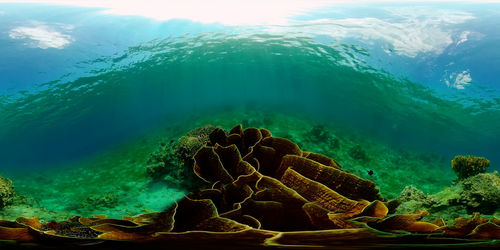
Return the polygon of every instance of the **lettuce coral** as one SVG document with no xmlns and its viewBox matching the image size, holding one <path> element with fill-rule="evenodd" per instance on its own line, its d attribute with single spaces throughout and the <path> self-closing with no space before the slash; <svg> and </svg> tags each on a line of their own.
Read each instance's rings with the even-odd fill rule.
<svg viewBox="0 0 500 250">
<path fill-rule="evenodd" d="M 488 219 L 475 214 L 473 218 L 457 218 L 455 225 L 448 226 L 441 220 L 426 222 L 421 220 L 430 214 L 423 209 L 412 213 L 388 215 L 389 210 L 375 183 L 345 171 L 337 162 L 323 155 L 303 151 L 293 142 L 284 138 L 274 137 L 267 129 L 249 128 L 243 130 L 241 126 L 236 126 L 228 132 L 218 128 L 210 133 L 208 142 L 194 153 L 192 172 L 209 186 L 189 194 L 162 212 L 149 213 L 121 219 L 109 219 L 101 215 L 88 218 L 76 216 L 64 222 L 41 223 L 37 218 L 19 218 L 15 221 L 0 221 L 0 240 L 11 240 L 49 244 L 56 242 L 72 243 L 81 246 L 87 243 L 97 244 L 101 247 L 119 248 L 118 244 L 144 244 L 145 248 L 155 246 L 192 249 L 209 246 L 215 249 L 230 247 L 245 249 L 268 246 L 275 247 L 337 246 L 341 247 L 364 248 L 376 243 L 378 247 L 394 246 L 399 248 L 420 243 L 420 247 L 431 246 L 459 246 L 471 242 L 475 244 L 489 244 L 491 239 L 500 239 L 500 220 Z M 412 197 L 422 200 L 427 197 L 416 189 L 407 188 Z M 475 238 L 473 240 L 455 238 Z"/>
</svg>

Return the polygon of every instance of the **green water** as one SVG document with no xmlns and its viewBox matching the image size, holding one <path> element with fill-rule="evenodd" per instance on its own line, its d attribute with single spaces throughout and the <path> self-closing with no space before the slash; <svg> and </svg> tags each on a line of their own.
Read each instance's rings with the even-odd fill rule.
<svg viewBox="0 0 500 250">
<path fill-rule="evenodd" d="M 70 80 L 60 80 L 41 84 L 38 88 L 17 94 L 0 96 L 1 152 L 4 175 L 12 178 L 19 193 L 32 198 L 22 204 L 3 211 L 2 218 L 36 215 L 45 220 L 66 218 L 75 213 L 80 215 L 105 214 L 115 217 L 162 210 L 187 192 L 161 183 L 151 183 L 145 171 L 147 157 L 163 141 L 175 140 L 191 129 L 208 124 L 229 128 L 240 123 L 270 129 L 275 135 L 290 138 L 305 150 L 322 153 L 339 161 L 345 169 L 378 183 L 384 196 L 394 199 L 405 186 L 412 184 L 427 193 L 436 192 L 449 185 L 455 177 L 450 168 L 450 160 L 457 154 L 476 154 L 491 158 L 493 168 L 497 168 L 499 142 L 490 138 L 500 138 L 498 102 L 470 96 L 445 96 L 419 84 L 371 67 L 362 62 L 371 55 L 360 47 L 343 43 L 323 44 L 309 38 L 259 34 L 252 35 L 206 33 L 153 41 L 130 48 L 121 55 L 82 63 L 82 67 L 89 67 L 89 74 Z M 324 141 L 310 139 L 310 133 L 315 125 L 323 125 L 333 137 L 338 138 L 340 147 L 334 149 Z M 358 144 L 366 153 L 368 160 L 354 159 L 348 152 Z M 111 205 L 81 202 L 113 194 Z M 374 176 L 367 175 L 368 170 L 374 171 Z"/>
</svg>

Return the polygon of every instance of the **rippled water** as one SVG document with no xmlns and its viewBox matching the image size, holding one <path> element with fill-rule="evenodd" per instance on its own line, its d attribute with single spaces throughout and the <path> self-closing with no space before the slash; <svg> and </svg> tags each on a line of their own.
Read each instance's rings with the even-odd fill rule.
<svg viewBox="0 0 500 250">
<path fill-rule="evenodd" d="M 266 109 L 289 114 L 300 113 L 322 122 L 327 122 L 354 129 L 367 136 L 378 138 L 396 145 L 433 151 L 450 157 L 457 154 L 476 154 L 490 158 L 495 166 L 500 159 L 498 154 L 500 133 L 500 99 L 474 95 L 458 95 L 439 92 L 421 84 L 370 66 L 365 62 L 373 59 L 373 55 L 358 45 L 338 42 L 327 43 L 305 36 L 249 30 L 239 30 L 235 32 L 204 32 L 154 40 L 136 45 L 117 55 L 81 62 L 79 67 L 85 68 L 86 74 L 65 76 L 58 80 L 47 82 L 29 90 L 0 96 L 0 156 L 3 165 L 32 167 L 74 160 L 105 149 L 110 146 L 131 139 L 147 130 L 183 117 L 237 107 L 259 110 Z"/>
</svg>

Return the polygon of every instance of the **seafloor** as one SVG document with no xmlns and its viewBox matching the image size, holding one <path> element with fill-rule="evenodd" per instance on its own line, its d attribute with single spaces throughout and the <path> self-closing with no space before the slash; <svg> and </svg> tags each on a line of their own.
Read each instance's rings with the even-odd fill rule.
<svg viewBox="0 0 500 250">
<path fill-rule="evenodd" d="M 380 193 L 386 200 L 400 199 L 402 191 L 425 195 L 433 195 L 439 198 L 457 196 L 454 186 L 457 178 L 451 167 L 451 159 L 432 153 L 408 148 L 404 145 L 400 146 L 389 145 L 381 138 L 371 138 L 365 134 L 361 134 L 346 127 L 335 126 L 324 122 L 311 122 L 310 117 L 293 114 L 280 114 L 269 112 L 228 109 L 223 112 L 187 117 L 161 126 L 133 140 L 114 147 L 75 163 L 54 166 L 45 170 L 34 170 L 29 173 L 4 172 L 2 175 L 12 180 L 17 194 L 13 203 L 0 210 L 0 220 L 12 221 L 19 217 L 31 218 L 35 216 L 43 223 L 54 221 L 63 221 L 74 216 L 90 217 L 96 214 L 118 219 L 127 216 L 163 211 L 182 198 L 187 192 L 179 182 L 168 176 L 154 182 L 147 172 L 148 160 L 153 152 L 157 151 L 160 144 L 164 145 L 177 140 L 192 129 L 208 125 L 219 126 L 227 131 L 237 124 L 247 127 L 267 128 L 276 137 L 284 137 L 294 142 L 304 151 L 319 153 L 335 159 L 344 170 L 376 183 L 380 189 Z M 458 217 L 471 217 L 471 212 L 462 207 L 444 208 L 440 207 L 434 215 L 428 216 L 427 221 L 433 221 L 440 217 L 449 222 Z M 424 205 L 412 200 L 399 208 L 399 213 L 410 213 Z M 499 217 L 500 212 L 497 208 L 488 218 Z"/>
<path fill-rule="evenodd" d="M 31 173 L 3 173 L 5 177 L 12 179 L 18 195 L 26 196 L 24 201 L 0 210 L 0 219 L 11 220 L 21 216 L 26 217 L 36 216 L 42 221 L 63 220 L 74 215 L 89 216 L 93 214 L 104 214 L 116 218 L 161 210 L 182 197 L 185 191 L 171 187 L 166 183 L 151 183 L 151 179 L 146 173 L 146 163 L 150 154 L 156 150 L 161 142 L 166 142 L 177 139 L 193 128 L 209 125 L 219 126 L 227 130 L 240 123 L 246 126 L 267 128 L 275 136 L 287 138 L 297 143 L 303 150 L 327 155 L 340 163 L 342 168 L 362 177 L 373 181 L 379 185 L 382 195 L 388 199 L 396 198 L 406 186 L 412 185 L 426 193 L 435 193 L 450 185 L 456 177 L 450 166 L 450 160 L 434 154 L 401 148 L 392 147 L 378 140 L 357 134 L 347 128 L 340 128 L 322 123 L 311 123 L 309 119 L 292 115 L 235 110 L 216 114 L 210 114 L 204 117 L 192 117 L 172 123 L 142 136 L 133 141 L 120 145 L 76 163 L 59 166 L 46 170 L 35 170 Z M 370 169 L 374 174 L 369 175 Z"/>
</svg>

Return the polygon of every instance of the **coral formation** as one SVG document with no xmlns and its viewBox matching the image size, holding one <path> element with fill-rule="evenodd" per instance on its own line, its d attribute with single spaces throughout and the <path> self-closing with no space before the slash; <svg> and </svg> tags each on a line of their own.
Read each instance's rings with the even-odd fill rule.
<svg viewBox="0 0 500 250">
<path fill-rule="evenodd" d="M 12 204 L 15 195 L 14 188 L 12 181 L 10 179 L 0 176 L 0 209 L 1 209 L 8 205 Z"/>
<path fill-rule="evenodd" d="M 321 142 L 325 143 L 332 149 L 338 149 L 340 146 L 340 141 L 335 136 L 331 134 L 327 128 L 323 125 L 316 125 L 309 131 L 311 141 L 316 143 L 320 143 Z"/>
<path fill-rule="evenodd" d="M 189 188 L 197 187 L 198 184 L 192 173 L 193 157 L 197 150 L 204 145 L 209 142 L 209 134 L 216 128 L 212 126 L 205 126 L 189 131 L 186 135 L 181 137 L 176 141 L 172 141 L 161 143 L 159 148 L 156 152 L 151 154 L 147 162 L 146 170 L 148 175 L 152 177 L 155 180 L 163 180 L 175 186 L 181 186 Z"/>
<path fill-rule="evenodd" d="M 485 170 L 489 162 L 487 159 L 469 156 L 465 157 L 461 156 L 456 156 L 453 162 L 452 166 L 454 170 L 460 169 L 464 170 L 463 174 L 457 174 L 461 178 L 458 181 L 454 182 L 452 186 L 448 187 L 437 193 L 429 195 L 426 195 L 421 191 L 411 186 L 406 187 L 401 194 L 393 203 L 397 203 L 396 213 L 410 213 L 421 209 L 425 209 L 433 213 L 427 219 L 434 219 L 441 217 L 448 221 L 452 220 L 462 214 L 472 214 L 476 212 L 487 215 L 491 215 L 500 210 L 500 177 L 497 172 L 489 173 L 478 173 Z M 464 171 L 467 169 L 474 169 L 474 171 Z M 476 165 L 472 164 L 468 164 L 468 162 L 476 163 Z M 464 179 L 465 175 L 470 175 Z M 476 173 L 472 176 L 472 172 Z"/>
<path fill-rule="evenodd" d="M 485 172 L 490 165 L 490 161 L 486 159 L 481 157 L 477 157 L 468 155 L 469 156 L 456 156 L 452 161 L 452 168 L 455 172 L 459 180 L 461 180 Z"/>
<path fill-rule="evenodd" d="M 488 239 L 500 239 L 500 220 L 481 217 L 477 213 L 471 218 L 457 218 L 454 225 L 447 225 L 442 219 L 431 222 L 422 220 L 430 213 L 422 209 L 411 213 L 389 215 L 388 202 L 381 196 L 375 183 L 347 172 L 335 161 L 324 155 L 302 151 L 297 145 L 288 139 L 275 137 L 266 129 L 250 128 L 244 129 L 239 125 L 227 132 L 217 127 L 209 134 L 207 143 L 197 150 L 193 157 L 194 161 L 193 171 L 199 178 L 211 186 L 191 193 L 164 211 L 117 219 L 109 219 L 105 216 L 97 215 L 92 218 L 74 217 L 64 222 L 53 222 L 43 223 L 34 218 L 20 218 L 15 221 L 0 221 L 0 239 L 33 242 L 47 242 L 62 241 L 83 244 L 91 240 L 100 240 L 100 244 L 117 244 L 121 241 L 189 247 L 207 244 L 220 244 L 233 247 L 272 246 L 365 246 L 369 244 L 380 244 L 384 246 L 395 244 L 423 244 L 427 246 L 441 243 L 448 246 L 470 242 L 461 238 L 474 239 L 474 244 L 489 243 Z M 425 204 L 429 198 L 414 188 L 408 188 L 403 194 L 402 202 L 417 200 Z"/>
<path fill-rule="evenodd" d="M 476 212 L 483 214 L 492 214 L 498 210 L 500 210 L 500 176 L 496 173 L 481 173 L 463 180 L 458 184 L 462 186 L 462 191 L 460 194 L 460 198 L 458 202 L 464 205 L 469 213 Z"/>
</svg>

